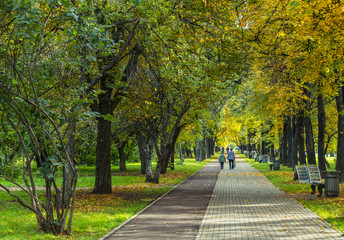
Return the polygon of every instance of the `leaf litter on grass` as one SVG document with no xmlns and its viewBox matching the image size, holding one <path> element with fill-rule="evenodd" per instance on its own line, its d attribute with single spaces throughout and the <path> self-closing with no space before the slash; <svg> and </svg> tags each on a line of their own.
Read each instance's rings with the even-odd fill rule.
<svg viewBox="0 0 344 240">
<path fill-rule="evenodd" d="M 76 203 L 76 210 L 89 211 L 102 211 L 104 207 L 116 207 L 120 206 L 124 202 L 151 202 L 158 198 L 162 193 L 161 189 L 167 187 L 166 185 L 159 185 L 152 187 L 150 184 L 144 183 L 142 184 L 129 185 L 119 186 L 113 187 L 112 193 L 108 194 L 93 194 L 88 190 L 80 190 L 77 192 Z"/>
</svg>

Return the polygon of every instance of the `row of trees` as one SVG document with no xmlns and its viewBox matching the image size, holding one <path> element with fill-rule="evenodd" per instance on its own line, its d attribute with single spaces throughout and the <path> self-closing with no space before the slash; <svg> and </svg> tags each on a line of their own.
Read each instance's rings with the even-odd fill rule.
<svg viewBox="0 0 344 240">
<path fill-rule="evenodd" d="M 319 165 L 321 172 L 326 170 L 325 153 L 329 148 L 337 152 L 337 170 L 344 171 L 344 135 L 342 67 L 342 27 L 343 21 L 341 1 L 266 0 L 242 1 L 141 0 L 99 1 L 34 0 L 26 1 L 3 0 L 0 5 L 0 115 L 2 140 L 0 152 L 1 164 L 11 164 L 18 159 L 22 161 L 25 186 L 16 185 L 29 194 L 30 202 L 25 202 L 9 189 L 0 185 L 36 214 L 40 230 L 70 234 L 78 175 L 76 164 L 94 156 L 96 168 L 94 194 L 111 193 L 111 152 L 116 146 L 120 160 L 120 168 L 124 171 L 128 146 L 132 143 L 137 144 L 143 173 L 147 182 L 158 183 L 160 174 L 165 172 L 177 146 L 180 157 L 193 146 L 196 159 L 201 160 L 213 152 L 215 141 L 219 138 L 219 145 L 226 146 L 230 142 L 251 147 L 259 142 L 261 152 L 279 147 L 282 163 L 291 167 L 299 163 L 315 163 L 315 150 L 319 153 Z M 32 171 L 32 162 L 36 160 L 46 183 L 46 200 L 39 199 Z M 63 183 L 59 187 L 55 180 L 56 173 L 63 174 Z M 157 158 L 156 168 L 152 168 L 153 155 Z M 6 175 L 2 175 L 6 180 L 17 183 Z"/>
<path fill-rule="evenodd" d="M 316 164 L 316 152 L 318 152 L 318 162 L 321 173 L 326 172 L 326 163 L 325 154 L 331 152 L 337 153 L 336 166 L 337 171 L 344 172 L 343 105 L 343 49 L 342 45 L 343 35 L 341 29 L 343 22 L 342 8 L 344 4 L 340 1 L 280 1 L 257 1 L 246 3 L 242 12 L 241 23 L 244 27 L 246 43 L 251 49 L 252 63 L 251 74 L 247 76 L 238 95 L 231 105 L 232 113 L 244 118 L 236 118 L 237 123 L 241 125 L 241 136 L 238 144 L 251 146 L 259 143 L 261 147 L 260 151 L 265 154 L 263 144 L 279 149 L 281 162 L 291 168 L 297 164 Z"/>
<path fill-rule="evenodd" d="M 40 231 L 70 234 L 78 176 L 76 164 L 82 161 L 81 157 L 91 154 L 90 149 L 95 149 L 96 177 L 93 193 L 98 194 L 111 193 L 111 148 L 117 147 L 120 158 L 126 160 L 125 146 L 134 139 L 138 145 L 142 169 L 147 182 L 158 183 L 160 174 L 165 172 L 175 148 L 177 140 L 191 143 L 196 149 L 196 158 L 200 160 L 213 152 L 217 130 L 218 114 L 228 96 L 228 91 L 237 84 L 244 57 L 241 40 L 242 33 L 237 24 L 238 13 L 236 8 L 242 3 L 217 1 L 210 3 L 206 1 L 156 1 L 134 0 L 113 1 L 41 0 L 19 1 L 3 0 L 0 5 L 0 108 L 2 137 L 0 158 L 2 164 L 11 164 L 19 159 L 22 163 L 25 186 L 21 186 L 8 176 L 0 175 L 29 194 L 30 202 L 26 202 L 4 185 L 0 185 L 26 207 L 35 213 Z M 44 201 L 39 198 L 31 166 L 35 160 L 45 180 L 46 196 Z M 59 187 L 55 177 L 60 172 L 64 182 Z M 153 173 L 152 164 L 153 152 L 157 157 L 157 164 Z M 121 168 L 125 171 L 125 161 L 121 161 Z M 206 151 L 202 150 L 208 142 Z"/>
</svg>

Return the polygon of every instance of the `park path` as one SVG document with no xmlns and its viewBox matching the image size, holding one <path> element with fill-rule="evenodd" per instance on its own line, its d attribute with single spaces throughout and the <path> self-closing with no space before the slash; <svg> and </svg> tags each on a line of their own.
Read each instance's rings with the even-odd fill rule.
<svg viewBox="0 0 344 240">
<path fill-rule="evenodd" d="M 188 179 L 151 205 L 129 221 L 115 229 L 101 239 L 112 240 L 129 240 L 133 239 L 148 240 L 165 240 L 170 239 L 177 240 L 186 239 L 193 240 L 195 239 L 202 220 L 209 203 L 220 169 L 218 162 L 213 162 L 208 164 Z"/>
<path fill-rule="evenodd" d="M 304 207 L 297 201 L 287 197 L 285 194 L 275 187 L 258 171 L 252 167 L 241 158 L 237 158 L 236 162 L 237 167 L 233 170 L 228 170 L 228 164 L 221 170 L 208 207 L 197 236 L 196 240 L 226 239 L 235 240 L 245 240 L 290 239 L 294 240 L 303 239 L 321 240 L 330 239 L 344 239 L 339 232 L 335 231 L 328 223 L 324 221 L 317 215 Z"/>
</svg>

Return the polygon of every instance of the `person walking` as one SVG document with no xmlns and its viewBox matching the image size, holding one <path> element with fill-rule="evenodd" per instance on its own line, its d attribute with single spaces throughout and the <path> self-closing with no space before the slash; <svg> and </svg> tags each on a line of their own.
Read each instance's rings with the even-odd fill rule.
<svg viewBox="0 0 344 240">
<path fill-rule="evenodd" d="M 221 169 L 223 169 L 225 161 L 226 161 L 226 158 L 224 154 L 224 151 L 222 151 L 220 157 L 219 155 L 219 160 Z"/>
<path fill-rule="evenodd" d="M 229 161 L 229 169 L 234 169 L 235 154 L 232 148 L 230 148 L 230 151 L 228 153 L 227 158 Z"/>
</svg>

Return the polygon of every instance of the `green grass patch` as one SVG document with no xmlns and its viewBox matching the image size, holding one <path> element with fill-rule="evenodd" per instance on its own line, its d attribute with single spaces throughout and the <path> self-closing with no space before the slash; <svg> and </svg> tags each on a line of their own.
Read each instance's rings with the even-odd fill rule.
<svg viewBox="0 0 344 240">
<path fill-rule="evenodd" d="M 344 201 L 344 185 L 340 183 L 340 193 L 339 197 L 333 198 L 328 198 L 323 195 L 322 197 L 318 198 L 313 198 L 309 197 L 311 190 L 309 183 L 299 183 L 298 180 L 294 181 L 293 178 L 294 173 L 293 169 L 285 166 L 280 165 L 280 170 L 272 171 L 269 166 L 272 163 L 261 163 L 257 162 L 253 159 L 250 159 L 244 155 L 241 155 L 245 161 L 258 170 L 277 187 L 281 190 L 289 194 L 300 202 L 306 207 L 317 214 L 323 219 L 327 221 L 336 228 L 344 233 L 344 209 L 343 205 Z M 327 158 L 330 164 L 328 171 L 335 171 L 335 158 Z"/>
<path fill-rule="evenodd" d="M 179 183 L 180 183 L 212 160 L 208 159 L 202 162 L 197 162 L 193 159 L 186 159 L 183 166 L 176 164 L 174 171 L 168 169 L 167 173 L 160 176 L 160 184 L 144 183 L 146 177 L 140 174 L 140 167 L 139 163 L 127 163 L 127 172 L 120 172 L 118 167 L 113 167 L 112 172 L 113 194 L 92 195 L 90 189 L 79 189 L 77 193 L 75 214 L 73 219 L 72 232 L 71 236 L 56 236 L 39 232 L 34 214 L 30 211 L 24 208 L 18 203 L 6 192 L 0 190 L 0 239 L 28 239 L 32 240 L 43 239 L 67 239 L 72 240 L 77 239 L 90 240 L 98 239 L 128 219 Z M 92 188 L 94 185 L 94 167 L 80 167 L 80 176 L 78 180 L 78 187 L 88 187 Z M 29 201 L 23 192 L 17 193 L 23 198 Z M 43 187 L 43 182 L 37 177 L 38 181 Z"/>
</svg>

